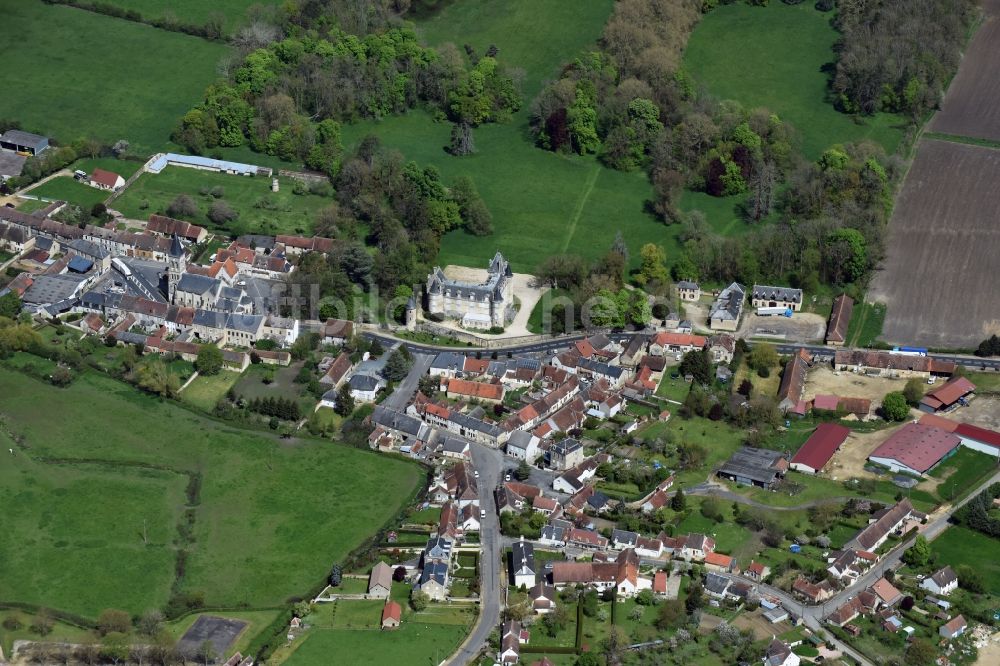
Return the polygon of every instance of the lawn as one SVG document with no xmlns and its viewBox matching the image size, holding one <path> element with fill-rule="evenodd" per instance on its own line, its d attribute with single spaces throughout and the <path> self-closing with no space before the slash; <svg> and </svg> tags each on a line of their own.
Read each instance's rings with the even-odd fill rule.
<svg viewBox="0 0 1000 666">
<path fill-rule="evenodd" d="M 975 384 L 979 393 L 1000 393 L 1000 372 L 990 371 L 992 372 L 966 372 L 967 378 Z"/>
<path fill-rule="evenodd" d="M 0 61 L 4 61 L 4 116 L 19 119 L 25 129 L 55 137 L 64 144 L 81 137 L 93 137 L 111 143 L 123 138 L 130 142 L 132 152 L 147 153 L 166 147 L 171 132 L 179 117 L 201 99 L 205 87 L 216 78 L 216 65 L 229 51 L 228 47 L 202 39 L 58 5 L 33 2 L 4 2 L 4 27 L 8 34 L 17 36 L 0 41 Z"/>
<path fill-rule="evenodd" d="M 938 557 L 937 562 L 942 566 L 946 564 L 954 568 L 964 564 L 970 566 L 979 576 L 989 594 L 1000 597 L 1000 541 L 961 526 L 952 526 L 932 542 L 932 550 Z"/>
<path fill-rule="evenodd" d="M 305 385 L 294 381 L 304 362 L 295 362 L 288 366 L 282 367 L 260 364 L 250 366 L 233 386 L 236 394 L 249 400 L 256 398 L 265 399 L 269 397 L 296 398 L 304 414 L 308 415 L 316 404 L 316 399 L 310 394 L 305 394 Z M 263 382 L 268 376 L 272 381 L 268 384 Z"/>
<path fill-rule="evenodd" d="M 138 11 L 146 21 L 172 16 L 188 24 L 203 25 L 216 14 L 223 18 L 224 31 L 230 33 L 246 21 L 246 14 L 249 7 L 255 4 L 267 5 L 276 3 L 261 2 L 257 0 L 215 0 L 208 2 L 201 0 L 105 0 L 106 4 L 118 6 L 125 9 Z"/>
<path fill-rule="evenodd" d="M 376 629 L 380 626 L 381 614 L 385 602 L 381 600 L 347 600 L 336 602 L 333 612 L 333 619 L 332 624 L 334 628 L 355 629 Z"/>
<path fill-rule="evenodd" d="M 673 368 L 667 368 L 662 379 L 656 389 L 655 395 L 682 404 L 687 397 L 690 390 L 690 383 L 679 377 L 675 380 L 670 374 L 676 370 Z M 675 405 L 671 410 L 671 412 L 677 411 Z"/>
<path fill-rule="evenodd" d="M 4 538 L 0 544 L 0 599 L 46 605 L 94 617 L 105 607 L 114 606 L 136 612 L 164 604 L 169 596 L 175 555 L 172 541 L 184 502 L 185 477 L 155 470 L 112 470 L 96 465 L 61 465 L 41 463 L 19 452 L 0 466 L 0 504 L 5 510 Z M 5 437 L 0 437 L 5 449 L 14 445 Z M 5 413 L 17 413 L 7 407 Z"/>
<path fill-rule="evenodd" d="M 110 192 L 90 186 L 80 182 L 69 176 L 60 176 L 50 180 L 43 184 L 30 190 L 28 194 L 52 200 L 63 200 L 89 211 L 95 204 L 102 203 L 110 196 Z"/>
<path fill-rule="evenodd" d="M 932 477 L 943 479 L 936 489 L 936 495 L 945 501 L 951 501 L 959 498 L 976 488 L 983 479 L 994 472 L 997 466 L 995 458 L 990 455 L 962 446 L 954 454 L 937 465 L 930 473 Z"/>
<path fill-rule="evenodd" d="M 395 516 L 400 506 L 410 499 L 422 475 L 416 466 L 362 451 L 312 440 L 282 442 L 272 435 L 228 426 L 140 393 L 130 387 L 89 371 L 79 376 L 68 389 L 57 389 L 13 371 L 0 370 L 0 393 L 10 430 L 25 435 L 25 445 L 1 471 L 3 507 L 16 506 L 0 546 L 0 598 L 44 604 L 92 616 L 109 605 L 136 613 L 164 602 L 174 579 L 174 539 L 190 471 L 202 474 L 200 498 L 180 590 L 203 592 L 208 605 L 272 605 L 308 591 L 321 580 L 330 566 Z M 44 464 L 47 457 L 108 461 L 103 467 Z M 133 465 L 163 466 L 167 471 L 149 470 Z M 234 544 L 253 544 L 253 548 L 234 548 Z"/>
<path fill-rule="evenodd" d="M 904 121 L 895 116 L 883 113 L 858 123 L 853 117 L 837 112 L 828 100 L 826 67 L 835 61 L 834 45 L 839 36 L 831 24 L 833 14 L 817 12 L 811 3 L 792 5 L 773 3 L 766 7 L 755 7 L 742 2 L 718 6 L 705 16 L 693 32 L 684 56 L 685 68 L 717 98 L 737 100 L 747 108 L 766 107 L 794 125 L 801 138 L 801 148 L 806 157 L 814 160 L 831 145 L 870 139 L 879 143 L 890 153 L 895 151 L 904 133 L 896 126 Z"/>
<path fill-rule="evenodd" d="M 326 666 L 330 664 L 347 665 L 389 664 L 436 665 L 448 656 L 463 639 L 467 631 L 463 626 L 408 622 L 406 616 L 399 629 L 392 631 L 314 628 L 307 633 L 299 647 L 283 663 L 287 666 Z"/>
<path fill-rule="evenodd" d="M 126 180 L 130 177 L 143 166 L 144 161 L 136 160 L 121 160 L 114 158 L 106 157 L 108 158 L 89 158 L 81 159 L 71 165 L 68 169 L 73 170 L 82 170 L 90 175 L 96 167 L 116 173 L 122 176 Z"/>
<path fill-rule="evenodd" d="M 240 377 L 239 373 L 224 370 L 213 376 L 200 375 L 187 386 L 181 393 L 181 399 L 185 402 L 206 412 L 211 412 L 217 403 L 236 382 Z"/>
<path fill-rule="evenodd" d="M 417 111 L 384 120 L 355 123 L 344 128 L 344 144 L 351 147 L 370 132 L 379 136 L 385 145 L 400 150 L 407 159 L 437 166 L 448 183 L 460 175 L 470 175 L 493 215 L 495 234 L 478 238 L 458 230 L 443 237 L 439 263 L 483 266 L 498 248 L 508 256 L 515 271 L 532 271 L 550 254 L 571 251 L 594 260 L 606 252 L 620 229 L 629 246 L 634 265 L 638 265 L 639 249 L 645 242 L 655 242 L 676 250 L 674 236 L 643 209 L 652 193 L 648 180 L 643 172 L 623 173 L 604 168 L 592 157 L 557 155 L 535 147 L 528 134 L 528 107 L 544 81 L 557 77 L 562 64 L 595 47 L 613 3 L 608 0 L 581 3 L 568 0 L 509 0 L 500 4 L 489 0 L 465 0 L 451 4 L 417 24 L 418 29 L 431 46 L 443 43 L 470 44 L 481 53 L 491 44 L 497 46 L 501 63 L 524 70 L 524 105 L 509 124 L 480 126 L 474 133 L 477 154 L 460 158 L 447 155 L 451 124 L 434 121 L 429 113 Z"/>
<path fill-rule="evenodd" d="M 877 303 L 858 302 L 854 306 L 849 324 L 845 346 L 852 347 L 871 347 L 875 345 L 876 341 L 882 334 L 886 310 L 885 304 Z"/>
<path fill-rule="evenodd" d="M 215 173 L 180 167 L 168 167 L 158 174 L 144 173 L 115 202 L 115 208 L 130 218 L 145 219 L 152 213 L 165 213 L 168 206 L 178 195 L 187 194 L 195 200 L 200 212 L 187 220 L 230 235 L 249 233 L 278 234 L 311 234 L 314 214 L 333 200 L 310 194 L 295 195 L 292 190 L 293 180 L 281 178 L 279 193 L 271 192 L 271 179 Z M 236 220 L 222 227 L 208 219 L 207 215 L 210 205 L 217 200 L 206 192 L 217 187 L 223 188 L 222 200 L 229 204 L 238 215 Z"/>
</svg>

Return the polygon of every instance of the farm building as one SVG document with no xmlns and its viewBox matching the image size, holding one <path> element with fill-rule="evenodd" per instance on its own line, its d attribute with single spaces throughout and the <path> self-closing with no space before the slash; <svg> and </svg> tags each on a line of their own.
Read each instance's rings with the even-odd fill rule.
<svg viewBox="0 0 1000 666">
<path fill-rule="evenodd" d="M 0 182 L 4 181 L 10 178 L 20 176 L 27 158 L 23 155 L 11 152 L 4 151 L 0 151 Z"/>
<path fill-rule="evenodd" d="M 124 186 L 125 180 L 122 176 L 116 173 L 99 168 L 95 168 L 91 173 L 89 181 L 90 185 L 98 189 L 111 191 L 115 191 Z"/>
<path fill-rule="evenodd" d="M 49 147 L 49 139 L 43 136 L 15 129 L 11 129 L 0 135 L 0 149 L 25 155 L 32 156 L 38 155 Z"/>
<path fill-rule="evenodd" d="M 838 350 L 834 356 L 834 370 L 861 373 L 871 376 L 906 378 L 910 377 L 949 376 L 955 371 L 955 364 L 951 362 L 941 361 L 925 356 L 897 354 L 887 351 L 857 350 Z"/>
<path fill-rule="evenodd" d="M 800 348 L 793 358 L 786 363 L 779 388 L 778 397 L 779 401 L 778 406 L 782 411 L 790 411 L 795 414 L 804 415 L 806 408 L 802 400 L 802 396 L 808 370 L 811 363 L 811 356 L 807 350 Z"/>
<path fill-rule="evenodd" d="M 148 166 L 147 171 L 154 174 L 158 174 L 168 166 L 178 166 L 229 174 L 249 176 L 261 175 L 270 176 L 272 172 L 270 168 L 203 157 L 167 153 L 161 155 Z"/>
<path fill-rule="evenodd" d="M 753 308 L 769 308 L 780 307 L 797 311 L 802 307 L 803 293 L 801 289 L 760 285 L 754 285 L 751 295 L 751 300 Z"/>
<path fill-rule="evenodd" d="M 874 463 L 886 466 L 893 472 L 905 472 L 917 475 L 922 475 L 952 453 L 962 442 L 957 435 L 940 429 L 916 423 L 908 423 L 895 432 L 880 446 L 870 454 L 869 460 Z"/>
<path fill-rule="evenodd" d="M 794 455 L 789 464 L 790 468 L 805 473 L 816 474 L 822 469 L 847 438 L 850 433 L 849 429 L 841 425 L 832 423 L 821 423 L 809 438 Z"/>
<path fill-rule="evenodd" d="M 716 330 L 737 331 L 746 296 L 745 286 L 734 282 L 720 292 L 710 309 L 709 322 L 711 329 Z"/>
<path fill-rule="evenodd" d="M 788 469 L 788 462 L 782 452 L 750 447 L 742 447 L 717 471 L 718 476 L 728 479 L 740 484 L 771 488 L 783 477 Z"/>
<path fill-rule="evenodd" d="M 845 344 L 849 324 L 853 310 L 853 299 L 845 294 L 842 294 L 834 300 L 825 340 L 827 345 L 841 346 Z"/>
<path fill-rule="evenodd" d="M 935 427 L 948 432 L 954 432 L 960 423 L 944 417 L 933 414 L 924 414 L 919 418 L 919 423 L 923 425 Z"/>
<path fill-rule="evenodd" d="M 953 377 L 941 386 L 931 390 L 922 398 L 919 404 L 919 409 L 924 412 L 931 413 L 947 410 L 960 403 L 964 398 L 975 390 L 976 386 L 965 377 Z"/>
<path fill-rule="evenodd" d="M 979 427 L 971 424 L 962 423 L 957 425 L 953 432 L 960 440 L 961 444 L 966 447 L 1000 458 L 1000 433 Z"/>
</svg>

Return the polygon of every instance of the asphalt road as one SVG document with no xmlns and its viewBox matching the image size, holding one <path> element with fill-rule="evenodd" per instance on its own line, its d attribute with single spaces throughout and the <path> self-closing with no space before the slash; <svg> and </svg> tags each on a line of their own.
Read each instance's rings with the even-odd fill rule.
<svg viewBox="0 0 1000 666">
<path fill-rule="evenodd" d="M 419 380 L 427 373 L 434 356 L 429 354 L 413 353 L 414 362 L 408 375 L 397 384 L 392 394 L 383 403 L 387 408 L 403 412 L 417 391 Z"/>
<path fill-rule="evenodd" d="M 490 634 L 499 624 L 501 604 L 503 597 L 503 578 L 506 574 L 502 566 L 499 518 L 497 514 L 493 489 L 497 487 L 504 464 L 503 456 L 500 451 L 472 442 L 472 455 L 474 467 L 479 473 L 478 481 L 480 508 L 486 512 L 486 517 L 481 520 L 480 540 L 481 544 L 480 571 L 480 610 L 478 619 L 467 638 L 456 652 L 446 663 L 450 666 L 462 666 L 473 662 L 487 642 Z"/>
<path fill-rule="evenodd" d="M 475 347 L 443 347 L 403 341 L 412 352 L 436 354 L 442 351 L 451 351 L 468 355 L 482 354 L 491 355 L 495 352 L 499 355 L 505 355 L 509 352 L 522 354 L 535 353 L 548 353 L 565 348 L 574 342 L 583 338 L 587 335 L 583 332 L 537 343 L 492 349 L 486 349 Z M 942 361 L 950 361 L 974 369 L 1000 371 L 1000 358 L 982 358 L 974 356 L 943 353 L 932 353 L 927 355 Z M 809 344 L 792 344 L 775 342 L 774 345 L 779 354 L 794 354 L 799 348 L 805 348 L 815 356 L 831 358 L 836 351 L 848 348 Z M 385 333 L 364 332 L 365 337 L 377 338 L 385 345 L 391 345 L 401 341 Z M 618 342 L 626 341 L 637 335 L 648 334 L 650 332 L 617 332 L 608 336 Z"/>
</svg>

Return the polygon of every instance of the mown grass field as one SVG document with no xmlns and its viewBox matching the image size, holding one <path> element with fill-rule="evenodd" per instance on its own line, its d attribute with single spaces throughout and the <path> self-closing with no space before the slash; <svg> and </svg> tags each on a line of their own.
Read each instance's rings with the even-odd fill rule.
<svg viewBox="0 0 1000 666">
<path fill-rule="evenodd" d="M 854 307 L 848 329 L 845 346 L 854 347 L 871 347 L 881 337 L 886 314 L 886 306 L 882 303 L 857 302 Z"/>
<path fill-rule="evenodd" d="M 512 0 L 501 4 L 485 0 L 456 1 L 418 24 L 418 29 L 431 46 L 451 41 L 460 47 L 467 42 L 480 52 L 496 44 L 502 64 L 524 70 L 524 107 L 509 124 L 481 126 L 474 131 L 477 154 L 459 158 L 447 154 L 451 125 L 446 122 L 435 123 L 429 113 L 419 111 L 377 122 L 355 123 L 344 128 L 344 145 L 351 146 L 371 132 L 380 137 L 385 145 L 400 150 L 407 159 L 437 166 L 448 183 L 461 174 L 471 176 L 493 215 L 495 234 L 478 238 L 458 230 L 443 238 L 439 263 L 482 266 L 498 248 L 508 256 L 515 270 L 532 272 L 547 255 L 569 251 L 594 259 L 607 252 L 619 229 L 630 246 L 633 263 L 638 264 L 638 251 L 643 243 L 654 242 L 676 250 L 672 234 L 644 210 L 652 192 L 644 172 L 622 173 L 603 168 L 595 158 L 553 154 L 535 147 L 528 133 L 528 106 L 545 81 L 557 77 L 562 64 L 595 47 L 613 4 L 607 0 L 582 3 L 565 0 Z"/>
<path fill-rule="evenodd" d="M 469 607 L 456 607 L 432 604 L 424 611 L 415 614 L 404 602 L 402 622 L 398 630 L 382 632 L 379 628 L 383 602 L 371 601 L 340 601 L 335 604 L 319 605 L 306 621 L 313 626 L 301 641 L 293 644 L 290 653 L 275 653 L 274 662 L 292 666 L 325 666 L 332 663 L 341 664 L 438 664 L 450 654 L 465 636 L 475 617 L 475 610 Z M 394 588 L 404 589 L 408 586 L 396 584 Z"/>
<path fill-rule="evenodd" d="M 53 200 L 63 200 L 89 211 L 95 204 L 104 202 L 110 195 L 108 191 L 96 188 L 78 181 L 70 176 L 58 176 L 30 190 L 28 194 Z"/>
<path fill-rule="evenodd" d="M 191 222 L 232 235 L 247 233 L 280 234 L 312 234 L 314 212 L 331 203 L 330 199 L 309 194 L 297 195 L 292 192 L 293 180 L 281 179 L 279 193 L 271 192 L 270 178 L 236 176 L 180 167 L 168 167 L 158 174 L 144 173 L 115 202 L 114 207 L 129 218 L 146 219 L 152 213 L 165 214 L 167 207 L 178 195 L 185 194 L 193 198 L 199 207 L 199 214 L 187 219 Z M 206 192 L 216 187 L 223 188 L 222 200 L 227 202 L 238 215 L 237 219 L 221 228 L 206 217 L 210 207 L 216 199 Z"/>
<path fill-rule="evenodd" d="M 951 501 L 959 498 L 976 488 L 983 479 L 994 472 L 997 466 L 996 461 L 992 456 L 963 446 L 959 448 L 954 454 L 937 465 L 930 473 L 931 477 L 939 478 L 941 482 L 936 489 L 936 495 L 945 501 Z"/>
<path fill-rule="evenodd" d="M 814 160 L 830 145 L 870 139 L 879 143 L 889 152 L 894 152 L 903 135 L 898 117 L 881 113 L 859 125 L 851 116 L 837 112 L 827 98 L 827 75 L 823 69 L 836 60 L 833 48 L 838 36 L 830 22 L 834 14 L 816 11 L 812 2 L 793 5 L 773 3 L 766 7 L 754 7 L 742 2 L 719 6 L 707 14 L 693 32 L 684 57 L 685 68 L 712 94 L 721 99 L 734 99 L 749 108 L 766 107 L 794 125 L 801 139 L 801 148 L 806 157 Z"/>
<path fill-rule="evenodd" d="M 236 384 L 240 377 L 239 373 L 224 370 L 213 376 L 200 375 L 187 386 L 180 394 L 183 401 L 207 412 L 211 412 L 219 400 L 224 397 L 229 388 Z"/>
<path fill-rule="evenodd" d="M 0 503 L 4 508 L 4 538 L 0 544 L 0 600 L 37 603 L 94 617 L 106 606 L 115 606 L 135 612 L 164 604 L 169 596 L 175 555 L 172 542 L 184 502 L 185 476 L 154 470 L 116 470 L 94 465 L 47 464 L 30 458 L 38 453 L 33 447 L 26 454 L 20 450 L 0 467 Z M 3 413 L 16 422 L 16 412 L 7 405 Z M 7 437 L 0 437 L 5 452 L 14 445 Z M 58 451 L 54 455 L 69 455 L 70 451 Z M 4 382 L 5 397 L 11 386 Z"/>
<path fill-rule="evenodd" d="M 938 562 L 942 565 L 947 564 L 955 568 L 964 564 L 972 567 L 979 577 L 988 593 L 1000 596 L 1000 541 L 961 526 L 952 526 L 932 542 L 932 550 L 938 557 Z"/>
<path fill-rule="evenodd" d="M 104 607 L 118 607 L 136 613 L 164 602 L 174 578 L 176 516 L 184 509 L 188 477 L 183 474 L 112 466 L 119 462 L 138 463 L 203 474 L 200 498 L 181 591 L 204 592 L 207 605 L 265 607 L 306 592 L 322 580 L 330 565 L 348 553 L 392 517 L 413 492 L 421 476 L 417 466 L 316 440 L 281 441 L 270 434 L 231 427 L 137 392 L 133 388 L 91 372 L 83 373 L 68 389 L 57 389 L 10 370 L 0 370 L 1 408 L 11 431 L 25 435 L 25 446 L 0 470 L 2 506 L 15 507 L 0 544 L 0 599 L 40 603 L 94 617 Z M 108 461 L 102 468 L 78 464 L 55 466 L 41 462 L 47 457 Z M 148 546 L 143 541 L 143 520 L 146 525 Z"/>
<path fill-rule="evenodd" d="M 278 3 L 255 0 L 213 0 L 209 3 L 202 0 L 106 0 L 111 4 L 127 9 L 138 11 L 147 21 L 172 15 L 185 23 L 203 25 L 216 13 L 223 18 L 224 29 L 228 34 L 246 22 L 246 13 L 248 8 L 255 4 L 265 5 Z"/>
<path fill-rule="evenodd" d="M 0 59 L 4 64 L 3 115 L 20 120 L 25 129 L 49 135 L 65 143 L 84 136 L 112 142 L 125 138 L 135 153 L 149 152 L 165 147 L 177 119 L 200 99 L 206 86 L 215 79 L 217 62 L 228 53 L 228 46 L 68 7 L 31 2 L 3 2 L 4 28 L 8 37 L 0 42 Z"/>
</svg>

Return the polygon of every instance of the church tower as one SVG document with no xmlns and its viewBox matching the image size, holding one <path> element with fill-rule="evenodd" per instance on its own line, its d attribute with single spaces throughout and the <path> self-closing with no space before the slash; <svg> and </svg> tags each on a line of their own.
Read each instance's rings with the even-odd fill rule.
<svg viewBox="0 0 1000 666">
<path fill-rule="evenodd" d="M 182 275 L 186 269 L 186 260 L 185 251 L 176 234 L 172 237 L 172 240 L 168 255 L 168 270 L 167 274 L 168 302 L 173 303 L 177 285 Z"/>
</svg>

